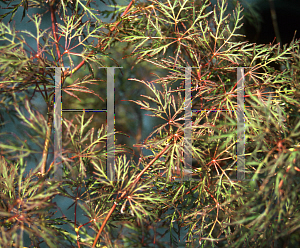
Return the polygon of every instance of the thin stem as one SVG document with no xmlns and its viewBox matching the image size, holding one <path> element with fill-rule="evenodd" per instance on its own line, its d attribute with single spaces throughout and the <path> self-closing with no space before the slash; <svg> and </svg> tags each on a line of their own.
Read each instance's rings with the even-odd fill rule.
<svg viewBox="0 0 300 248">
<path fill-rule="evenodd" d="M 114 202 L 113 206 L 110 210 L 103 223 L 102 224 L 100 229 L 96 237 L 96 239 L 95 239 L 92 247 L 95 247 L 98 239 L 99 239 L 99 238 L 101 234 L 103 229 L 111 215 L 115 209 L 117 205 L 117 204 L 118 203 Z M 126 195 L 124 193 L 126 193 L 126 191 L 125 190 L 123 194 Z"/>
<path fill-rule="evenodd" d="M 69 73 L 73 73 L 80 69 L 84 64 L 85 63 L 85 59 L 84 59 Z M 121 17 L 127 14 L 130 8 L 134 2 L 136 0 L 132 0 L 127 7 L 121 16 Z M 113 32 L 120 23 L 122 21 L 118 21 L 115 26 L 111 28 L 107 36 L 108 37 L 110 37 L 112 32 Z M 94 54 L 95 52 L 96 51 L 91 51 L 87 56 L 87 57 Z M 97 46 L 94 48 L 99 48 L 101 44 L 98 42 Z M 65 75 L 66 75 L 70 72 L 68 72 L 66 70 Z M 101 51 L 103 49 L 102 47 Z"/>
<path fill-rule="evenodd" d="M 53 124 L 53 114 L 51 113 L 53 108 L 53 98 L 52 100 L 48 107 L 48 117 L 47 126 L 46 137 L 44 145 L 43 153 L 42 158 L 42 163 L 40 171 L 42 175 L 42 177 L 45 173 L 46 169 L 46 165 L 48 153 L 50 142 L 51 133 Z"/>
<path fill-rule="evenodd" d="M 46 170 L 46 164 L 47 160 L 51 134 L 53 123 L 53 116 L 52 112 L 54 104 L 54 99 L 52 99 L 52 100 L 48 105 L 48 116 L 47 125 L 46 138 L 44 143 L 44 147 L 43 151 L 41 169 L 40 168 L 41 175 L 43 178 Z M 51 18 L 52 26 L 52 30 L 56 45 L 57 53 L 59 60 L 61 57 L 61 56 L 57 39 L 56 28 L 57 30 L 55 14 L 54 13 L 53 4 L 54 2 L 53 1 L 49 3 L 50 5 Z"/>
<path fill-rule="evenodd" d="M 132 0 L 127 7 L 121 16 L 122 17 L 127 14 L 130 8 L 134 2 L 136 0 Z M 118 22 L 117 22 L 115 26 L 109 31 L 112 32 L 113 32 L 117 26 L 118 26 L 121 21 L 120 21 Z"/>
<path fill-rule="evenodd" d="M 57 35 L 57 30 L 56 19 L 53 6 L 53 3 L 50 3 L 50 8 L 51 18 L 52 28 L 53 36 L 55 41 L 57 53 L 58 59 L 60 60 L 62 56 L 61 55 L 60 51 L 59 46 Z M 63 67 L 63 61 L 61 61 Z"/>
<path fill-rule="evenodd" d="M 139 173 L 139 174 L 134 181 L 129 187 L 130 188 L 134 187 L 137 182 L 138 182 L 145 171 L 168 149 L 169 145 L 168 142 L 166 146 L 158 155 L 157 153 L 156 157 Z M 114 204 L 110 210 L 101 226 L 99 231 L 95 239 L 92 247 L 95 247 L 98 240 L 107 222 L 117 205 L 117 202 L 114 202 Z M 121 200 L 126 194 L 128 190 L 125 190 L 119 198 L 117 198 L 117 201 Z"/>
<path fill-rule="evenodd" d="M 140 179 L 141 177 L 148 168 L 162 155 L 163 155 L 164 152 L 168 149 L 169 145 L 169 143 L 167 143 L 166 147 L 158 154 L 156 156 L 144 169 L 140 172 L 134 181 L 132 185 L 136 184 Z"/>
</svg>

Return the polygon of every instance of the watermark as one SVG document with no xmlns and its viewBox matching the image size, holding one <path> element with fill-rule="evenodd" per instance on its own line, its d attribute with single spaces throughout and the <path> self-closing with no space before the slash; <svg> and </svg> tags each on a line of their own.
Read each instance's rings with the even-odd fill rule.
<svg viewBox="0 0 300 248">
<path fill-rule="evenodd" d="M 85 111 L 88 112 L 107 112 L 107 162 L 106 169 L 107 175 L 109 180 L 113 180 L 115 173 L 115 146 L 114 137 L 115 139 L 114 131 L 115 122 L 114 91 L 114 68 L 124 68 L 122 67 L 98 67 L 101 68 L 107 68 L 107 109 L 100 110 L 88 109 L 89 110 L 81 109 L 62 109 L 61 86 L 61 70 L 64 67 L 46 67 L 49 68 L 55 68 L 55 85 L 54 108 L 54 167 L 55 173 L 54 178 L 58 180 L 62 180 L 62 112 L 66 111 L 71 112 Z"/>
<path fill-rule="evenodd" d="M 244 116 L 245 108 L 245 104 L 244 94 L 245 96 L 244 87 L 245 78 L 244 75 L 244 68 L 237 68 L 237 121 L 237 174 L 237 180 L 245 180 L 245 121 Z"/>
<path fill-rule="evenodd" d="M 237 156 L 237 181 L 245 180 L 245 123 L 244 114 L 245 108 L 244 101 L 244 80 L 245 82 L 244 73 L 244 67 L 237 67 L 237 131 L 237 142 L 236 146 Z M 192 178 L 192 147 L 192 111 L 200 111 L 198 110 L 191 110 L 191 104 L 192 100 L 191 97 L 191 68 L 201 68 L 199 67 L 179 67 L 181 68 L 185 68 L 185 113 L 184 120 L 185 118 L 184 129 L 184 164 L 185 170 L 182 172 L 189 172 L 187 173 L 183 173 L 185 182 L 186 180 L 190 181 L 191 180 L 197 181 L 201 180 Z M 222 110 L 225 111 L 233 111 L 231 110 Z M 213 111 L 211 110 L 205 110 L 208 111 Z"/>
<path fill-rule="evenodd" d="M 53 116 L 54 122 L 54 172 L 55 170 L 54 178 L 58 180 L 62 180 L 62 111 L 61 90 L 61 69 L 65 70 L 64 69 L 64 67 L 46 67 L 49 68 L 55 68 L 55 85 L 54 106 L 54 118 Z"/>
<path fill-rule="evenodd" d="M 98 67 L 101 68 L 107 68 L 107 110 L 95 110 L 89 109 L 88 112 L 107 112 L 107 163 L 106 167 L 108 179 L 111 181 L 114 180 L 115 170 L 115 145 L 114 136 L 115 117 L 114 94 L 114 68 L 124 68 L 122 67 Z M 61 71 L 62 67 L 47 67 L 50 68 L 55 68 L 55 86 L 54 109 L 54 128 L 55 132 L 54 139 L 54 159 L 55 179 L 62 179 L 62 140 L 61 136 L 62 130 L 62 111 L 68 111 L 72 112 L 79 111 L 87 111 L 84 109 L 62 109 L 61 86 Z M 245 124 L 244 113 L 245 109 L 244 102 L 244 67 L 237 67 L 237 145 L 237 180 L 245 180 Z M 181 68 L 185 68 L 185 104 L 184 102 L 185 111 L 184 120 L 185 118 L 184 129 L 184 164 L 187 171 L 192 172 L 192 124 L 192 110 L 191 105 L 192 101 L 191 96 L 191 69 L 200 67 L 179 67 Z M 184 174 L 184 180 L 197 180 L 191 177 L 192 173 Z"/>
</svg>

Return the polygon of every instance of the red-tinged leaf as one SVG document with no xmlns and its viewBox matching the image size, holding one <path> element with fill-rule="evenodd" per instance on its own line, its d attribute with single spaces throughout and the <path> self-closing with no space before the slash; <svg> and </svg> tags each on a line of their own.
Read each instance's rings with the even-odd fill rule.
<svg viewBox="0 0 300 248">
<path fill-rule="evenodd" d="M 81 102 L 81 101 L 76 95 L 72 93 L 67 91 L 68 90 L 65 90 L 63 91 L 70 95 L 75 97 L 76 98 Z"/>
</svg>

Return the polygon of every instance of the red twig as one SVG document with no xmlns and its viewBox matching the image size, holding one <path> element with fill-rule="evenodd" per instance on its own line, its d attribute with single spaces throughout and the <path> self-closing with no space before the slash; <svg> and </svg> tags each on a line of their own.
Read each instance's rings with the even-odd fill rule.
<svg viewBox="0 0 300 248">
<path fill-rule="evenodd" d="M 129 190 L 125 190 L 120 197 L 117 198 L 112 207 L 110 210 L 101 226 L 95 239 L 92 247 L 95 247 L 98 240 L 108 220 L 115 209 L 117 205 L 117 202 L 123 198 L 126 194 L 128 191 Z M 166 146 L 158 155 L 157 153 L 156 157 L 138 174 L 138 175 L 134 181 L 129 187 L 130 188 L 134 187 L 137 182 L 138 182 L 145 171 L 168 149 L 169 145 L 168 142 Z"/>
<path fill-rule="evenodd" d="M 98 239 L 99 239 L 99 238 L 101 234 L 103 229 L 111 215 L 115 209 L 117 205 L 117 204 L 118 203 L 114 202 L 113 206 L 110 210 L 104 221 L 101 226 L 99 231 L 96 237 L 96 239 L 95 239 L 92 247 L 95 247 Z M 126 191 L 123 192 L 126 193 Z"/>
<path fill-rule="evenodd" d="M 51 17 L 52 29 L 54 40 L 55 40 L 57 53 L 58 59 L 61 59 L 61 54 L 59 49 L 59 45 L 57 35 L 57 30 L 56 19 L 54 10 L 53 5 L 54 4 L 50 3 L 50 9 Z M 63 64 L 63 60 L 62 62 L 62 66 L 64 66 Z"/>
<path fill-rule="evenodd" d="M 127 7 L 121 16 L 122 17 L 127 14 L 130 8 L 134 2 L 136 0 L 132 0 Z M 117 26 L 118 26 L 121 21 L 120 21 L 118 22 L 117 22 L 115 26 L 109 31 L 112 32 L 113 32 Z"/>
<path fill-rule="evenodd" d="M 78 70 L 84 65 L 85 61 L 84 58 L 72 71 L 71 73 L 73 73 Z M 130 8 L 134 2 L 136 0 L 132 0 L 127 7 L 121 16 L 121 17 L 127 14 Z M 122 21 L 118 21 L 115 26 L 111 28 L 108 34 L 108 38 L 111 34 L 111 32 L 113 32 L 120 23 Z M 87 55 L 89 56 L 94 54 L 96 52 L 92 51 Z M 65 75 L 67 75 L 67 73 L 70 73 L 66 71 L 65 70 Z M 96 47 L 96 48 L 100 46 L 99 42 L 97 46 Z M 101 51 L 103 49 L 102 47 Z"/>
</svg>

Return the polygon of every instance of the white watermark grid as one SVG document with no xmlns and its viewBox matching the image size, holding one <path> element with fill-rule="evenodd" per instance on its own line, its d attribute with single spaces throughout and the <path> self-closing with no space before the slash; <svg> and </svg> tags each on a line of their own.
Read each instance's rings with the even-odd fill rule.
<svg viewBox="0 0 300 248">
<path fill-rule="evenodd" d="M 113 181 L 115 173 L 115 145 L 114 136 L 115 117 L 114 94 L 114 68 L 124 68 L 122 67 L 98 67 L 101 68 L 107 68 L 107 109 L 100 110 L 86 109 L 62 109 L 61 86 L 61 71 L 62 67 L 46 67 L 49 68 L 55 68 L 55 86 L 54 109 L 54 157 L 55 179 L 61 179 L 62 175 L 62 112 L 65 111 L 74 112 L 78 111 L 99 112 L 107 112 L 107 165 L 106 167 L 108 180 Z M 244 75 L 244 67 L 237 67 L 237 141 L 236 145 L 237 159 L 237 181 L 245 180 L 245 124 L 244 113 L 245 109 L 244 90 L 244 84 L 245 80 Z M 181 68 L 185 68 L 185 113 L 184 117 L 185 121 L 184 126 L 184 162 L 185 168 L 192 168 L 192 156 L 191 152 L 192 138 L 192 111 L 200 111 L 198 110 L 192 110 L 191 105 L 192 101 L 191 96 L 191 69 L 200 67 L 179 67 Z M 198 180 L 191 177 L 191 173 L 184 175 L 184 180 Z M 208 111 L 215 111 L 213 110 L 205 110 Z"/>
</svg>

